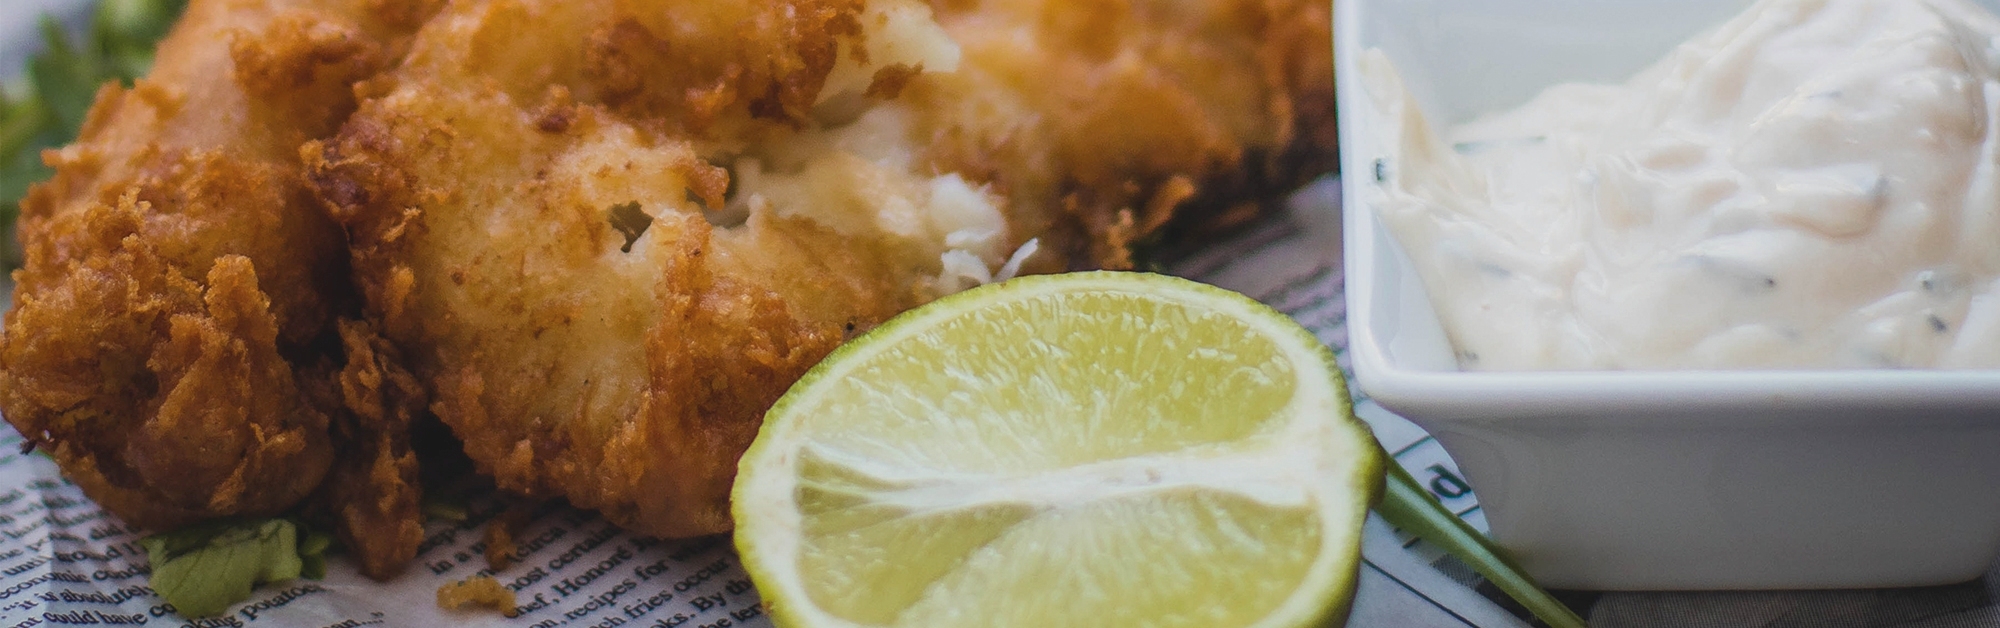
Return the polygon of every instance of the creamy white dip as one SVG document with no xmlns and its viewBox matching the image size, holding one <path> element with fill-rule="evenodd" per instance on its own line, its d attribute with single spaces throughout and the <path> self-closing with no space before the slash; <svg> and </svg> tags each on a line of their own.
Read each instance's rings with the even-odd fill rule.
<svg viewBox="0 0 2000 628">
<path fill-rule="evenodd" d="M 1686 43 L 1624 85 L 1559 85 L 1516 110 L 1481 118 L 1436 137 L 1379 53 L 1364 61 L 1371 96 L 1400 129 L 1400 140 L 1374 168 L 1384 193 L 1373 204 L 1414 262 L 1464 369 L 2000 367 L 2000 186 L 2000 19 L 1965 0 L 1763 0 L 1719 28 Z"/>
</svg>

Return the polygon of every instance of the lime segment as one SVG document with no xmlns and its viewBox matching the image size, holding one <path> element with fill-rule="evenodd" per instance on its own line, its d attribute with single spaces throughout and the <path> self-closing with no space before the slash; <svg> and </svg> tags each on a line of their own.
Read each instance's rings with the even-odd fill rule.
<svg viewBox="0 0 2000 628">
<path fill-rule="evenodd" d="M 962 293 L 906 314 L 842 348 L 814 369 L 773 408 L 741 466 L 734 496 L 740 552 L 781 626 L 1318 626 L 1344 609 L 1354 583 L 1360 523 L 1380 483 L 1382 462 L 1367 430 L 1347 413 L 1345 392 L 1328 350 L 1288 318 L 1242 296 L 1178 279 L 1126 272 L 1026 278 Z"/>
</svg>

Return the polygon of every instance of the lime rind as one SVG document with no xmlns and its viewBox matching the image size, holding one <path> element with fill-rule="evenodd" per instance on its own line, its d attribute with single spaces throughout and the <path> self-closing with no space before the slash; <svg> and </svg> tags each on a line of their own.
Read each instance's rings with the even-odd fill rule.
<svg viewBox="0 0 2000 628">
<path fill-rule="evenodd" d="M 737 544 L 777 623 L 786 626 L 863 626 L 822 609 L 800 577 L 802 544 L 807 532 L 794 493 L 805 427 L 794 416 L 799 408 L 815 408 L 837 383 L 870 365 L 882 353 L 974 311 L 1038 297 L 1095 292 L 1139 295 L 1216 313 L 1271 341 L 1296 380 L 1296 393 L 1278 414 L 1291 418 L 1286 425 L 1255 440 L 1301 440 L 1323 448 L 1315 459 L 1316 477 L 1310 488 L 1320 526 L 1316 556 L 1289 593 L 1253 626 L 1324 625 L 1345 616 L 1355 583 L 1360 529 L 1367 506 L 1380 495 L 1382 459 L 1366 427 L 1352 417 L 1344 384 L 1329 350 L 1311 334 L 1280 313 L 1241 295 L 1180 279 L 1149 274 L 1100 272 L 1023 278 L 960 293 L 895 318 L 836 351 L 809 372 L 769 411 L 763 431 L 743 458 L 732 506 L 739 525 Z M 923 591 L 913 592 L 906 581 L 901 594 L 913 609 L 923 603 Z M 888 616 L 876 613 L 868 625 L 887 625 Z M 928 587 L 939 583 L 918 578 Z"/>
</svg>

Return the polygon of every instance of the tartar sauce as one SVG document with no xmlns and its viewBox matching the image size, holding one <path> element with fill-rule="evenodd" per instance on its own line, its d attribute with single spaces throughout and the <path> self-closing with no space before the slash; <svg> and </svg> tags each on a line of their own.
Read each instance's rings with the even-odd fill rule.
<svg viewBox="0 0 2000 628">
<path fill-rule="evenodd" d="M 2000 366 L 2000 80 L 2000 19 L 1966 0 L 1763 0 L 1715 30 L 1689 41 L 1624 85 L 1559 84 L 1516 110 L 1484 117 L 1434 136 L 1379 52 L 1363 62 L 1374 102 L 1395 119 L 1398 141 L 1367 175 L 1383 182 L 1378 212 L 1413 260 L 1464 369 L 1599 369 L 1903 367 L 1982 368 Z"/>
</svg>

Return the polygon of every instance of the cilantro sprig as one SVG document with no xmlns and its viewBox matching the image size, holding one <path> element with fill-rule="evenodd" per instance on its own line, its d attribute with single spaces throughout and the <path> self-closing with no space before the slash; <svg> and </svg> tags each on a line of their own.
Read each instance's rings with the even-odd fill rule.
<svg viewBox="0 0 2000 628">
<path fill-rule="evenodd" d="M 13 268 L 21 263 L 21 248 L 14 236 L 14 224 L 19 213 L 18 204 L 30 186 L 53 175 L 40 159 L 41 150 L 73 142 L 98 88 L 113 79 L 127 86 L 151 67 L 155 45 L 168 32 L 188 0 L 101 0 L 82 41 L 73 42 L 56 21 L 44 15 L 40 27 L 47 48 L 29 60 L 22 83 L 0 91 L 0 232 L 0 267 Z"/>
</svg>

